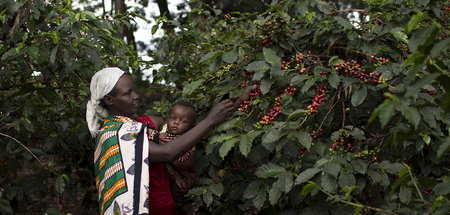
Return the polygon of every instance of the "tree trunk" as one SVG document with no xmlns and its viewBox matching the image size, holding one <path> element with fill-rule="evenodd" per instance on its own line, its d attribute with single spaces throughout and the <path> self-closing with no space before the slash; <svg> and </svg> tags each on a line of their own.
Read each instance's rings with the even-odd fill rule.
<svg viewBox="0 0 450 215">
<path fill-rule="evenodd" d="M 173 18 L 168 8 L 168 4 L 167 0 L 155 0 L 155 1 L 158 5 L 159 10 L 161 18 L 163 16 L 164 16 L 169 20 L 173 20 Z M 167 33 L 172 32 L 174 31 L 174 27 L 171 25 L 167 23 L 163 23 L 162 29 L 163 28 L 166 32 Z"/>
<path fill-rule="evenodd" d="M 126 38 L 126 41 L 128 45 L 132 45 L 136 50 L 136 45 L 133 28 L 127 28 L 125 25 L 122 30 L 119 32 L 118 33 L 118 37 L 121 38 Z M 115 0 L 115 14 L 122 14 L 126 13 L 126 7 L 125 0 Z"/>
</svg>

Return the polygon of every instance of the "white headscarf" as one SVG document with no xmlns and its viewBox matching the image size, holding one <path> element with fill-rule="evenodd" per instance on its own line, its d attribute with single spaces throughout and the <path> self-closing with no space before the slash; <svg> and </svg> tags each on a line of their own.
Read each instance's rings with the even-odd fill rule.
<svg viewBox="0 0 450 215">
<path fill-rule="evenodd" d="M 100 105 L 100 100 L 104 98 L 104 96 L 111 92 L 114 87 L 119 79 L 125 72 L 120 69 L 116 67 L 108 67 L 96 72 L 92 78 L 90 85 L 91 99 L 87 102 L 86 119 L 91 134 L 94 138 L 98 134 L 100 125 L 100 120 L 108 116 L 108 111 Z"/>
</svg>

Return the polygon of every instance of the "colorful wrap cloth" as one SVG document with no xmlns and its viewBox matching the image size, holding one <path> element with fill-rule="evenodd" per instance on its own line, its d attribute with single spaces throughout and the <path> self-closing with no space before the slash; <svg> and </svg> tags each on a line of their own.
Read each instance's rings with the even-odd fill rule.
<svg viewBox="0 0 450 215">
<path fill-rule="evenodd" d="M 96 148 L 94 158 L 96 187 L 98 191 L 99 211 L 99 215 L 149 215 L 149 209 L 148 201 L 149 193 L 149 144 L 145 125 L 126 117 L 118 116 L 108 116 L 104 121 L 96 140 Z"/>
</svg>

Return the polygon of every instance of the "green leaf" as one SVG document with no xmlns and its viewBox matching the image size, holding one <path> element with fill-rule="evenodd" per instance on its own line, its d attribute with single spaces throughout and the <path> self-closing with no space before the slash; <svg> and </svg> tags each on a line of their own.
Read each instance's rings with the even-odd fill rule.
<svg viewBox="0 0 450 215">
<path fill-rule="evenodd" d="M 441 75 L 440 73 L 435 73 L 431 74 L 419 79 L 419 80 L 412 85 L 408 87 L 406 92 L 405 97 L 416 97 L 419 92 L 424 86 L 429 84 Z"/>
<path fill-rule="evenodd" d="M 58 46 L 57 46 L 53 48 L 50 56 L 50 63 L 53 64 L 55 63 L 56 55 L 58 50 Z"/>
<path fill-rule="evenodd" d="M 238 58 L 238 54 L 236 49 L 234 49 L 230 51 L 223 54 L 222 56 L 222 60 L 227 63 L 231 63 L 230 64 L 235 62 Z"/>
<path fill-rule="evenodd" d="M 324 172 L 331 175 L 336 178 L 337 178 L 339 173 L 341 170 L 341 166 L 339 164 L 335 163 L 328 163 L 324 165 Z"/>
<path fill-rule="evenodd" d="M 435 26 L 433 25 L 428 27 L 419 29 L 419 30 L 412 35 L 409 41 L 409 46 L 412 52 L 414 53 L 419 51 L 419 49 L 425 46 L 432 45 L 432 43 L 431 43 L 435 36 L 438 30 L 439 29 Z"/>
<path fill-rule="evenodd" d="M 307 81 L 306 82 L 302 88 L 301 91 L 303 93 L 310 89 L 314 84 L 315 84 L 316 80 L 317 79 L 314 78 L 310 79 Z"/>
<path fill-rule="evenodd" d="M 296 75 L 291 79 L 291 83 L 296 85 L 300 85 L 303 81 L 308 79 L 311 77 L 304 75 Z"/>
<path fill-rule="evenodd" d="M 286 172 L 286 170 L 285 168 L 272 163 L 267 163 L 269 164 L 265 164 L 259 167 L 255 173 L 256 176 L 260 178 L 266 178 L 275 177 L 279 175 L 281 173 Z"/>
<path fill-rule="evenodd" d="M 256 197 L 254 198 L 252 202 L 255 207 L 259 209 L 260 208 L 263 206 L 266 200 L 267 196 L 266 190 L 263 188 L 261 188 L 258 193 Z"/>
<path fill-rule="evenodd" d="M 436 58 L 440 56 L 442 54 L 440 53 L 445 54 L 445 52 L 447 52 L 450 47 L 450 38 L 446 38 L 448 39 L 442 40 L 440 41 L 435 44 L 434 45 L 430 53 L 430 57 L 432 58 Z"/>
<path fill-rule="evenodd" d="M 213 197 L 211 192 L 208 192 L 204 193 L 202 197 L 203 197 L 203 201 L 205 202 L 207 206 L 211 205 L 211 204 L 213 201 Z"/>
<path fill-rule="evenodd" d="M 312 138 L 309 133 L 303 131 L 303 132 L 296 133 L 298 134 L 296 135 L 298 140 L 302 146 L 303 146 L 309 150 L 311 146 L 312 142 Z"/>
<path fill-rule="evenodd" d="M 238 124 L 240 120 L 237 118 L 233 118 L 231 119 L 226 121 L 222 123 L 218 126 L 217 127 L 215 130 L 217 132 L 222 131 L 226 131 L 232 128 L 237 127 Z"/>
<path fill-rule="evenodd" d="M 402 42 L 406 44 L 408 44 L 409 40 L 408 42 L 408 38 L 406 34 L 400 31 L 395 31 L 397 32 L 391 32 L 391 33 L 394 37 L 397 40 Z"/>
<path fill-rule="evenodd" d="M 270 69 L 270 67 L 266 62 L 262 61 L 255 61 L 251 63 L 246 66 L 245 69 L 248 71 L 262 71 Z"/>
<path fill-rule="evenodd" d="M 405 118 L 413 125 L 416 130 L 417 130 L 419 124 L 421 120 L 421 117 L 419 111 L 415 108 L 406 106 L 402 106 L 402 113 Z"/>
<path fill-rule="evenodd" d="M 154 25 L 153 25 L 151 30 L 151 34 L 154 35 L 157 31 L 159 28 L 159 23 L 158 23 Z"/>
<path fill-rule="evenodd" d="M 340 80 L 339 74 L 338 76 L 336 73 L 330 73 L 332 74 L 328 77 L 328 81 L 330 85 L 330 86 L 336 89 L 339 86 Z"/>
<path fill-rule="evenodd" d="M 279 187 L 277 182 L 274 182 L 272 186 L 269 191 L 269 202 L 273 205 L 275 205 L 278 201 L 278 200 L 281 196 L 281 191 Z"/>
<path fill-rule="evenodd" d="M 396 174 L 400 172 L 401 170 L 405 168 L 405 166 L 400 163 L 392 163 L 388 161 L 383 161 L 379 164 L 381 168 L 382 168 L 387 172 L 391 174 Z"/>
<path fill-rule="evenodd" d="M 361 104 L 362 104 L 365 99 L 367 95 L 367 89 L 366 85 L 362 85 L 360 88 L 354 91 L 351 98 L 351 102 L 353 106 L 357 106 Z"/>
<path fill-rule="evenodd" d="M 403 185 L 400 189 L 399 196 L 400 201 L 406 204 L 407 204 L 411 201 L 412 193 L 410 189 L 404 186 Z"/>
<path fill-rule="evenodd" d="M 270 65 L 281 66 L 281 59 L 273 50 L 268 48 L 264 48 L 263 50 L 263 54 L 266 62 L 270 64 Z"/>
<path fill-rule="evenodd" d="M 421 22 L 427 18 L 428 18 L 428 14 L 426 13 L 419 13 L 417 14 L 412 16 L 410 20 L 406 26 L 405 27 L 405 33 L 409 33 L 410 32 Z"/>
<path fill-rule="evenodd" d="M 263 132 L 261 131 L 249 131 L 251 132 L 241 135 L 240 139 L 239 148 L 243 156 L 244 155 L 246 158 L 250 150 L 251 149 L 253 140 Z"/>
<path fill-rule="evenodd" d="M 447 137 L 443 143 L 441 144 L 440 145 L 438 150 L 437 151 L 437 157 L 440 158 L 450 149 L 450 137 Z"/>
<path fill-rule="evenodd" d="M 234 146 L 239 140 L 239 138 L 233 138 L 229 140 L 228 140 L 222 144 L 219 150 L 219 154 L 223 160 L 225 157 Z"/>
<path fill-rule="evenodd" d="M 269 93 L 269 91 L 271 87 L 274 82 L 274 80 L 264 79 L 261 81 L 260 88 L 261 92 L 264 96 L 268 91 Z"/>
<path fill-rule="evenodd" d="M 301 184 L 305 182 L 306 182 L 317 174 L 321 170 L 318 168 L 310 168 L 308 169 L 307 169 L 298 175 L 295 181 L 295 185 Z"/>
<path fill-rule="evenodd" d="M 55 183 L 55 188 L 58 193 L 61 194 L 64 192 L 65 188 L 65 184 L 63 175 L 61 175 L 57 177 Z"/>
<path fill-rule="evenodd" d="M 246 199 L 251 199 L 255 197 L 258 193 L 262 184 L 262 182 L 260 181 L 253 181 L 248 185 L 243 194 L 243 197 Z"/>
<path fill-rule="evenodd" d="M 326 174 L 321 177 L 321 182 L 320 184 L 321 186 L 325 191 L 333 193 L 336 192 L 336 191 L 338 187 L 338 183 L 337 185 L 336 179 L 327 174 Z"/>
<path fill-rule="evenodd" d="M 348 20 L 340 16 L 335 16 L 334 18 L 338 24 L 345 28 L 350 28 L 350 29 L 354 27 Z"/>
<path fill-rule="evenodd" d="M 277 182 L 280 190 L 284 192 L 285 193 L 287 193 L 292 189 L 293 185 L 293 177 L 291 172 L 287 171 L 285 172 L 281 172 L 278 176 L 278 178 Z"/>
<path fill-rule="evenodd" d="M 189 83 L 185 85 L 183 89 L 183 93 L 184 95 L 188 95 L 192 93 L 196 90 L 202 85 L 205 80 L 204 79 L 200 79 Z"/>
<path fill-rule="evenodd" d="M 365 174 L 367 170 L 368 166 L 368 164 L 362 160 L 361 160 L 357 159 L 359 160 L 354 160 L 351 162 L 351 166 L 355 172 L 362 174 Z"/>
<path fill-rule="evenodd" d="M 307 111 L 303 109 L 299 109 L 297 110 L 296 110 L 289 114 L 288 118 L 286 119 L 289 120 L 301 114 L 306 112 Z"/>
<path fill-rule="evenodd" d="M 224 190 L 223 184 L 220 182 L 218 183 L 214 183 L 209 186 L 209 189 L 211 192 L 213 194 L 220 197 L 223 194 Z"/>
<path fill-rule="evenodd" d="M 379 117 L 380 122 L 382 127 L 383 127 L 388 123 L 391 118 L 395 113 L 395 109 L 396 105 L 394 103 L 391 99 L 386 99 L 383 104 L 382 104 L 376 108 L 374 112 L 371 116 L 369 120 L 369 122 L 373 121 L 374 118 Z"/>
<path fill-rule="evenodd" d="M 350 135 L 354 138 L 358 140 L 361 140 L 365 139 L 364 131 L 356 127 L 353 127 L 351 131 L 350 130 Z"/>
<path fill-rule="evenodd" d="M 280 131 L 276 129 L 271 129 L 271 130 L 263 135 L 262 140 L 262 144 L 270 143 L 274 142 L 278 140 L 282 137 L 282 135 Z"/>
<path fill-rule="evenodd" d="M 356 184 L 356 180 L 354 175 L 353 174 L 341 173 L 339 176 L 338 182 L 339 186 L 343 188 L 346 187 L 350 187 L 355 185 Z"/>
<path fill-rule="evenodd" d="M 438 184 L 433 188 L 433 192 L 437 195 L 446 195 L 450 193 L 450 182 L 443 182 Z"/>
<path fill-rule="evenodd" d="M 206 54 L 200 59 L 199 63 L 205 62 L 206 61 L 210 59 L 216 55 L 219 51 L 214 51 L 210 52 Z"/>
</svg>

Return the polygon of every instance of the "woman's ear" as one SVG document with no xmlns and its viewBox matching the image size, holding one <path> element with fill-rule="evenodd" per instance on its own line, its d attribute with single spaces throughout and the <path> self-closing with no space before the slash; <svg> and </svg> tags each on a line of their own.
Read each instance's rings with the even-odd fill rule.
<svg viewBox="0 0 450 215">
<path fill-rule="evenodd" d="M 105 104 L 105 105 L 109 107 L 109 106 L 113 106 L 114 103 L 112 97 L 109 95 L 105 95 L 103 99 L 103 100 Z"/>
</svg>

